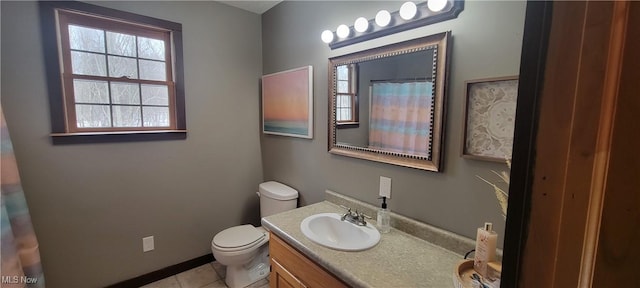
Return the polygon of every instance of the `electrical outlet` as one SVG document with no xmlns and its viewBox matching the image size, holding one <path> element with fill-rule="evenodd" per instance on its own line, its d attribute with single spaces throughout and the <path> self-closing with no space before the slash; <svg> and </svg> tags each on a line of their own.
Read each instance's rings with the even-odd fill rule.
<svg viewBox="0 0 640 288">
<path fill-rule="evenodd" d="M 143 252 L 146 252 L 154 250 L 154 236 L 150 236 L 142 238 L 143 246 Z"/>
<path fill-rule="evenodd" d="M 380 176 L 380 186 L 379 195 L 385 197 L 387 197 L 389 200 L 391 197 L 391 178 Z"/>
</svg>

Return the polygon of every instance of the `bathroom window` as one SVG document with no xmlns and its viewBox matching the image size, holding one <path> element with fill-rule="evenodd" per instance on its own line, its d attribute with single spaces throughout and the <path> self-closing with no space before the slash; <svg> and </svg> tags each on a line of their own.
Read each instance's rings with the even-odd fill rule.
<svg viewBox="0 0 640 288">
<path fill-rule="evenodd" d="M 354 80 L 357 78 L 357 64 L 340 65 L 336 67 L 336 78 L 337 82 L 336 99 L 336 124 L 340 127 L 352 126 L 358 124 L 358 113 L 357 106 L 358 108 L 357 91 L 357 81 Z"/>
<path fill-rule="evenodd" d="M 62 110 L 52 114 L 63 114 L 63 119 L 53 119 L 54 136 L 65 136 L 108 135 L 117 135 L 138 134 L 138 138 L 149 138 L 141 135 L 164 134 L 174 132 L 185 132 L 184 97 L 182 78 L 182 55 L 175 50 L 181 50 L 181 24 L 82 3 L 69 2 L 82 7 L 51 7 L 56 24 L 56 44 L 62 95 L 52 96 L 61 100 L 52 101 L 52 105 L 61 102 Z"/>
</svg>

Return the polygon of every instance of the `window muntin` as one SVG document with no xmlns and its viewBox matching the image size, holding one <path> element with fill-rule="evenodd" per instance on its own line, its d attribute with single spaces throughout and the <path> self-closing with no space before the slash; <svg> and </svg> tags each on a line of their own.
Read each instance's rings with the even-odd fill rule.
<svg viewBox="0 0 640 288">
<path fill-rule="evenodd" d="M 67 132 L 98 132 L 156 130 L 176 130 L 175 101 L 175 91 L 172 72 L 171 41 L 171 31 L 168 30 L 63 10 L 57 10 L 58 28 L 63 79 L 64 101 Z"/>
<path fill-rule="evenodd" d="M 350 124 L 358 123 L 357 98 L 357 81 L 355 81 L 357 73 L 357 69 L 356 64 L 348 64 L 346 65 L 341 65 L 336 67 L 336 78 L 337 82 L 336 93 L 336 125 Z"/>
</svg>

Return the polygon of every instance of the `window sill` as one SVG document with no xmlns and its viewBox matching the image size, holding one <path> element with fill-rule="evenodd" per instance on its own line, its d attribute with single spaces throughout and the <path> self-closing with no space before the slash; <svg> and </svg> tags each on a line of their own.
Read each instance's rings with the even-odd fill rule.
<svg viewBox="0 0 640 288">
<path fill-rule="evenodd" d="M 187 134 L 187 130 L 152 130 L 150 131 L 134 131 L 112 132 L 92 132 L 70 133 L 52 133 L 50 136 L 54 145 L 74 144 L 97 143 L 129 142 L 140 141 L 176 140 L 181 140 L 186 139 Z"/>
<path fill-rule="evenodd" d="M 345 122 L 337 124 L 336 123 L 336 127 L 337 129 L 354 128 L 358 128 L 359 126 L 359 122 Z"/>
</svg>

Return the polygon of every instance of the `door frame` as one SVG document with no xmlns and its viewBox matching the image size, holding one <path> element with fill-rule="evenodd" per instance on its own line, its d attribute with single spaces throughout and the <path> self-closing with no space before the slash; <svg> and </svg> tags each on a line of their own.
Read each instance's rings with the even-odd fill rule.
<svg viewBox="0 0 640 288">
<path fill-rule="evenodd" d="M 531 198 L 535 157 L 535 147 L 539 113 L 539 99 L 542 91 L 543 85 L 548 42 L 551 24 L 552 8 L 553 3 L 545 1 L 532 1 L 527 1 L 519 77 L 518 98 L 516 113 L 512 158 L 507 215 L 505 233 L 503 263 L 503 271 L 501 279 L 502 287 L 517 287 L 523 259 L 523 254 L 526 243 L 531 205 Z"/>
</svg>

